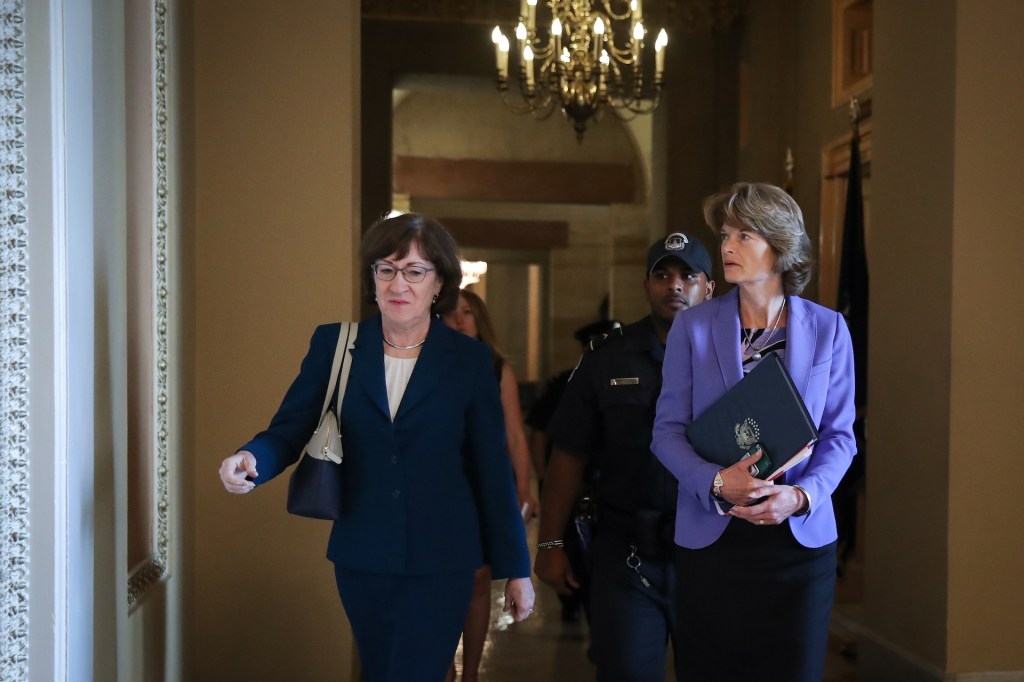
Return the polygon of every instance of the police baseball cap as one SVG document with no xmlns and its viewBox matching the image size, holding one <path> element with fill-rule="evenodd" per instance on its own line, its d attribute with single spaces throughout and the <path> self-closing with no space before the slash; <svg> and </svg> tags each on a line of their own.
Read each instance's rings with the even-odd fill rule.
<svg viewBox="0 0 1024 682">
<path fill-rule="evenodd" d="M 647 272 L 648 276 L 663 259 L 671 257 L 679 259 L 694 272 L 703 272 L 710 280 L 712 269 L 711 257 L 706 249 L 699 239 L 692 238 L 680 232 L 674 232 L 662 240 L 657 241 L 649 248 L 647 260 Z"/>
</svg>

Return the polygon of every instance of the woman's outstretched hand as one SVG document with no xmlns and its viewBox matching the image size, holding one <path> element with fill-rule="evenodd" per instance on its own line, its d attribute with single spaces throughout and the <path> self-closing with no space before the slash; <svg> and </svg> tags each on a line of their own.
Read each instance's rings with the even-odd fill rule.
<svg viewBox="0 0 1024 682">
<path fill-rule="evenodd" d="M 516 622 L 524 620 L 533 610 L 535 594 L 530 578 L 511 578 L 506 581 L 505 592 L 505 605 L 503 611 L 510 612 Z"/>
<path fill-rule="evenodd" d="M 231 493 L 242 494 L 250 492 L 256 485 L 245 477 L 257 478 L 256 461 L 255 455 L 245 450 L 236 453 L 223 460 L 219 470 L 219 475 L 226 490 Z"/>
</svg>

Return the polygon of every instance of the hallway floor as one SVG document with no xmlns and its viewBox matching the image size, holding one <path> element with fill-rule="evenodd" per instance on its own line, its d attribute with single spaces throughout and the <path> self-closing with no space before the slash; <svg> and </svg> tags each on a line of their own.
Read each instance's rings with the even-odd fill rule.
<svg viewBox="0 0 1024 682">
<path fill-rule="evenodd" d="M 588 637 L 586 622 L 561 623 L 561 606 L 554 591 L 534 578 L 537 597 L 534 613 L 525 622 L 514 624 L 509 615 L 502 612 L 503 600 L 503 581 L 497 581 L 492 584 L 492 624 L 484 652 L 479 677 L 484 682 L 522 682 L 527 679 L 536 682 L 581 682 L 594 680 L 594 670 L 585 657 Z M 839 652 L 853 640 L 837 625 L 831 634 L 823 682 L 856 682 L 856 664 Z M 530 547 L 535 545 L 536 523 L 530 523 Z M 461 644 L 456 659 L 456 669 L 462 673 Z M 675 681 L 669 660 L 670 668 L 666 674 L 666 682 Z"/>
</svg>

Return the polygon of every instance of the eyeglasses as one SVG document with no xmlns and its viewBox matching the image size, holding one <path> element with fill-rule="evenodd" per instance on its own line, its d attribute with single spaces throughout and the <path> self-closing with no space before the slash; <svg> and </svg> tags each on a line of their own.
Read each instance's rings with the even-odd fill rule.
<svg viewBox="0 0 1024 682">
<path fill-rule="evenodd" d="M 400 272 L 407 283 L 418 283 L 424 280 L 428 272 L 434 271 L 434 268 L 428 268 L 420 266 L 407 266 L 403 268 L 397 268 L 392 265 L 384 263 L 377 263 L 370 266 L 377 278 L 382 281 L 393 281 Z"/>
</svg>

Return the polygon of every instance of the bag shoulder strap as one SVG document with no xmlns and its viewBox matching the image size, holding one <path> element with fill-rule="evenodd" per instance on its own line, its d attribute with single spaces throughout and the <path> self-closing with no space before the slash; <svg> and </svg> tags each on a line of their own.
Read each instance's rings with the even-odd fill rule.
<svg viewBox="0 0 1024 682">
<path fill-rule="evenodd" d="M 346 349 L 342 356 L 348 359 L 348 362 L 343 362 L 340 375 L 338 392 L 338 396 L 334 413 L 340 417 L 340 413 L 346 389 L 351 367 L 351 356 L 349 352 L 354 348 L 357 335 L 358 323 L 354 322 L 348 323 L 342 323 L 343 329 L 347 326 L 347 332 Z M 339 334 L 339 349 L 340 347 L 340 340 L 341 334 Z"/>
<path fill-rule="evenodd" d="M 341 392 L 343 393 L 351 363 L 343 363 L 344 358 L 354 345 L 356 335 L 357 323 L 341 322 L 340 327 L 338 341 L 333 359 L 329 383 L 321 411 L 320 420 L 326 413 L 338 381 L 339 369 L 344 365 L 343 371 L 345 375 L 343 380 Z"/>
</svg>

